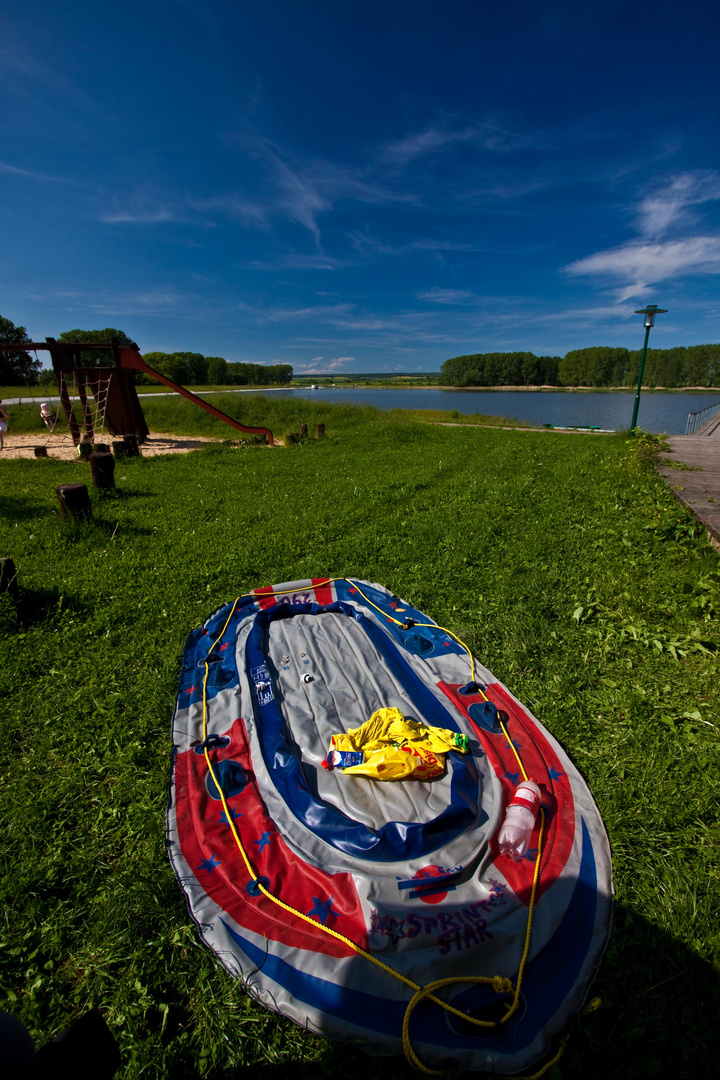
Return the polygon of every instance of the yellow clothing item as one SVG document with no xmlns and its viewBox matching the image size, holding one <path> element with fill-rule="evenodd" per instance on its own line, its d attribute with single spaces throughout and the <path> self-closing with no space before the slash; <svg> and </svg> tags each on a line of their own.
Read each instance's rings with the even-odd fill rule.
<svg viewBox="0 0 720 1080">
<path fill-rule="evenodd" d="M 442 774 L 445 766 L 444 756 L 450 749 L 468 753 L 467 737 L 457 732 L 424 725 L 418 721 L 405 718 L 398 708 L 380 708 L 364 724 L 343 734 L 332 735 L 330 749 L 342 751 L 362 751 L 366 757 L 363 763 L 344 769 L 344 773 L 366 776 L 382 780 L 401 779 L 411 775 L 419 779 L 429 779 Z"/>
</svg>

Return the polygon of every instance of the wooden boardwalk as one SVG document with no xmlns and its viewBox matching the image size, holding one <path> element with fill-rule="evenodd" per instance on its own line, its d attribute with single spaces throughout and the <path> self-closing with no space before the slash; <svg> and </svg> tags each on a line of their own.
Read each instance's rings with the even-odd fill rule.
<svg viewBox="0 0 720 1080">
<path fill-rule="evenodd" d="M 673 449 L 670 453 L 662 455 L 662 459 L 676 459 L 701 471 L 678 471 L 661 466 L 659 471 L 665 476 L 675 497 L 690 509 L 707 529 L 710 542 L 720 550 L 720 414 L 709 421 L 693 435 L 670 436 L 667 440 Z"/>
</svg>

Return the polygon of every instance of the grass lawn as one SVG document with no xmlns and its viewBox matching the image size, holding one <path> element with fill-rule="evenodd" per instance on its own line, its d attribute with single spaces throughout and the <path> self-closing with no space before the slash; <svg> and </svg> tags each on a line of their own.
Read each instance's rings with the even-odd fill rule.
<svg viewBox="0 0 720 1080">
<path fill-rule="evenodd" d="M 116 495 L 103 497 L 92 489 L 95 523 L 76 528 L 61 524 L 53 488 L 62 482 L 89 481 L 88 465 L 50 460 L 0 461 L 0 555 L 15 559 L 22 589 L 18 604 L 0 596 L 2 902 L 0 1005 L 22 1018 L 40 1044 L 89 1007 L 99 1005 L 121 1046 L 125 1064 L 119 1078 L 340 1077 L 357 1080 L 411 1075 L 402 1061 L 377 1061 L 309 1034 L 257 1006 L 200 943 L 165 855 L 164 818 L 170 757 L 170 724 L 184 639 L 218 605 L 255 586 L 311 576 L 348 575 L 380 582 L 458 634 L 559 739 L 589 783 L 611 838 L 617 895 L 615 929 L 593 993 L 602 996 L 602 1008 L 577 1020 L 556 1077 L 709 1076 L 720 1063 L 717 1046 L 720 857 L 717 658 L 720 612 L 720 560 L 654 474 L 645 470 L 623 438 L 437 427 L 367 409 L 342 408 L 316 416 L 303 401 L 306 422 L 325 419 L 328 437 L 278 451 L 220 446 L 183 456 L 119 462 Z M 249 423 L 296 431 L 296 415 L 236 394 Z M 155 430 L 174 430 L 160 398 L 146 412 Z M 207 421 L 199 410 L 176 422 L 192 435 Z"/>
<path fill-rule="evenodd" d="M 301 423 L 306 423 L 310 434 L 314 434 L 318 422 L 336 430 L 379 422 L 404 426 L 410 419 L 421 422 L 520 427 L 534 426 L 525 421 L 484 414 L 461 414 L 456 410 L 394 410 L 382 411 L 373 406 L 361 406 L 343 403 L 340 396 L 337 403 L 298 397 L 284 398 L 269 394 L 222 394 L 209 399 L 212 405 L 247 426 L 268 427 L 279 439 L 285 432 L 298 432 Z M 204 435 L 233 440 L 240 436 L 234 429 L 176 394 L 142 399 L 142 408 L 151 431 L 182 434 Z M 40 419 L 38 404 L 24 404 L 7 407 L 10 414 L 9 433 L 47 433 Z M 58 438 L 69 434 L 64 416 L 61 411 L 54 431 Z M 80 411 L 76 403 L 75 414 L 80 421 Z M 104 435 L 103 441 L 111 442 L 111 436 Z"/>
</svg>

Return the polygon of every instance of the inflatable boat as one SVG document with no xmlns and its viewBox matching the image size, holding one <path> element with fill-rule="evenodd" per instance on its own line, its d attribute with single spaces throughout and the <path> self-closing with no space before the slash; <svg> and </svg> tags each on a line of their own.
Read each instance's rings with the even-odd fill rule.
<svg viewBox="0 0 720 1080">
<path fill-rule="evenodd" d="M 322 578 L 260 588 L 219 609 L 187 640 L 173 724 L 173 758 L 168 816 L 169 856 L 200 933 L 225 967 L 264 1005 L 322 1036 L 355 1044 L 372 1055 L 405 1055 L 425 1072 L 448 1066 L 513 1075 L 549 1054 L 552 1039 L 581 1008 L 609 938 L 612 908 L 611 861 L 605 829 L 589 789 L 553 737 L 455 635 L 379 585 L 358 580 Z M 333 737 L 362 726 L 379 709 L 396 710 L 409 721 L 457 733 L 467 752 L 448 750 L 440 776 L 383 782 L 327 765 Z M 497 835 L 517 785 L 530 776 L 541 789 L 542 803 L 527 851 L 518 861 L 500 852 Z"/>
</svg>

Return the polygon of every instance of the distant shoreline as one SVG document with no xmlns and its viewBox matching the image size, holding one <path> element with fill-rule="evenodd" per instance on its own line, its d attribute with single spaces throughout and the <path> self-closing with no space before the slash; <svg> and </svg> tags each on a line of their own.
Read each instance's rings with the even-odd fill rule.
<svg viewBox="0 0 720 1080">
<path fill-rule="evenodd" d="M 314 389 L 323 390 L 363 389 L 368 390 L 434 390 L 462 392 L 490 392 L 589 393 L 615 393 L 636 394 L 636 388 L 626 387 L 554 386 L 547 385 L 529 386 L 505 385 L 491 386 L 462 387 L 440 384 L 427 385 L 427 383 L 418 384 L 406 383 L 400 385 L 392 383 L 385 383 L 378 380 L 378 383 L 356 382 L 317 385 Z M 665 394 L 684 393 L 720 393 L 720 387 L 691 386 L 683 387 L 654 387 L 642 385 L 641 389 L 643 393 L 661 393 Z M 302 385 L 283 388 L 293 390 L 308 390 L 313 387 Z"/>
</svg>

